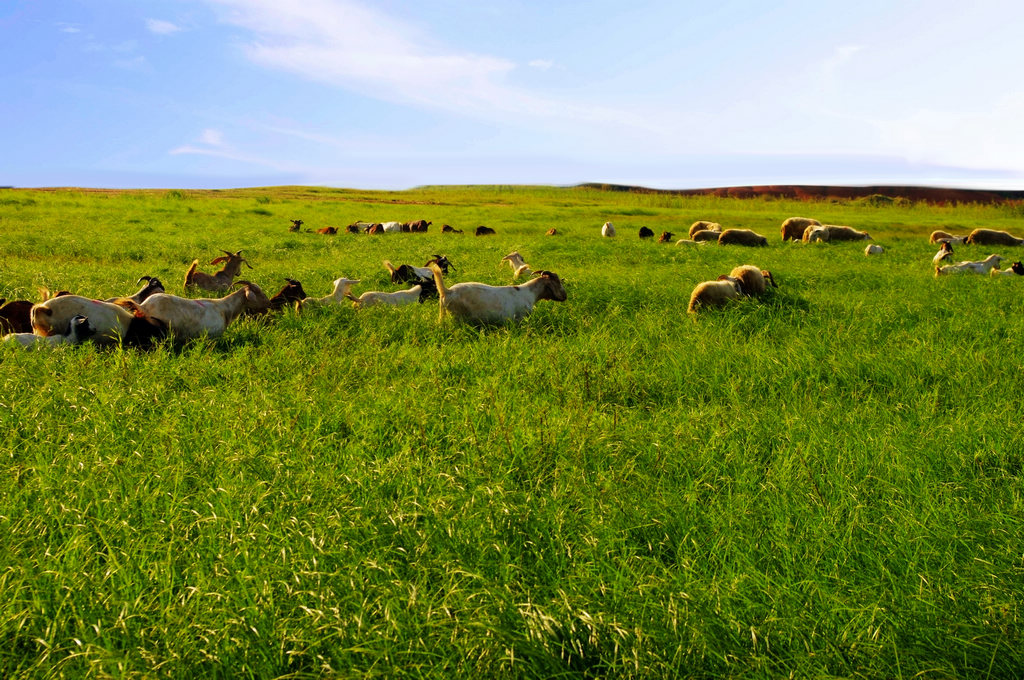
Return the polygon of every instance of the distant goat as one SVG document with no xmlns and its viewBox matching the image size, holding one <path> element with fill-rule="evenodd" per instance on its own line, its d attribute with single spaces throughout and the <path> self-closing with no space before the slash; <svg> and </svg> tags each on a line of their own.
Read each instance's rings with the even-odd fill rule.
<svg viewBox="0 0 1024 680">
<path fill-rule="evenodd" d="M 241 256 L 242 250 L 232 253 L 224 250 L 225 255 L 218 257 L 211 261 L 211 265 L 224 263 L 224 267 L 212 275 L 197 271 L 198 259 L 194 261 L 186 273 L 184 284 L 184 289 L 196 288 L 216 292 L 228 290 L 231 286 L 233 281 L 240 273 L 242 264 L 252 268 L 246 259 Z"/>
<path fill-rule="evenodd" d="M 474 232 L 476 236 L 491 235 L 496 234 L 496 231 L 492 228 L 481 225 L 476 228 Z"/>
<path fill-rule="evenodd" d="M 558 235 L 558 232 L 556 228 L 550 228 L 546 233 L 547 236 L 553 236 Z"/>
<path fill-rule="evenodd" d="M 324 227 L 316 230 L 316 233 L 322 235 L 336 235 L 338 231 L 336 227 L 328 226 L 329 227 Z"/>
<path fill-rule="evenodd" d="M 663 231 L 658 240 L 659 243 L 671 243 L 674 237 L 673 233 L 668 231 Z"/>
<path fill-rule="evenodd" d="M 433 223 L 421 219 L 405 223 L 411 233 L 427 233 L 429 226 Z"/>
<path fill-rule="evenodd" d="M 609 221 L 604 223 L 601 228 L 601 235 L 608 238 L 615 237 L 616 233 L 613 223 Z"/>
<path fill-rule="evenodd" d="M 451 233 L 460 234 L 464 233 L 463 230 L 459 230 L 455 229 L 449 225 L 445 224 L 446 225 L 442 225 L 441 232 L 444 233 Z"/>
<path fill-rule="evenodd" d="M 639 230 L 639 238 L 643 239 L 644 238 L 650 238 L 654 236 L 654 232 L 646 226 L 642 226 Z"/>
<path fill-rule="evenodd" d="M 406 264 L 401 265 L 396 269 L 389 260 L 384 260 L 383 264 L 389 272 L 392 283 L 418 282 L 425 280 L 430 280 L 432 277 L 431 271 L 428 267 L 432 262 L 436 263 L 447 276 L 449 268 L 455 269 L 454 265 L 443 255 L 435 255 L 422 267 L 417 267 Z"/>
<path fill-rule="evenodd" d="M 978 228 L 972 231 L 967 237 L 965 243 L 973 245 L 984 245 L 1015 246 L 1024 245 L 1024 239 L 1015 237 L 1005 231 Z"/>
<path fill-rule="evenodd" d="M 299 232 L 303 223 L 303 220 L 299 220 L 293 219 L 291 221 L 293 225 L 289 228 L 289 232 Z"/>
</svg>

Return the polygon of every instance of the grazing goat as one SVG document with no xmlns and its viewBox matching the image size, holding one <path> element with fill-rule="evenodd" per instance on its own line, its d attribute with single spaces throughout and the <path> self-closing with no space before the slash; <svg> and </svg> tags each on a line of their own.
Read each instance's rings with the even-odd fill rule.
<svg viewBox="0 0 1024 680">
<path fill-rule="evenodd" d="M 739 279 L 727 276 L 720 276 L 718 280 L 702 282 L 695 287 L 691 294 L 687 311 L 692 314 L 704 307 L 721 306 L 732 300 L 738 300 L 744 292 Z"/>
<path fill-rule="evenodd" d="M 108 302 L 115 302 L 122 299 L 127 299 L 139 304 L 153 294 L 165 292 L 165 289 L 162 283 L 158 278 L 149 276 L 141 276 L 137 282 L 138 283 L 146 281 L 145 285 L 141 289 L 131 296 L 127 298 L 109 298 L 104 301 Z"/>
<path fill-rule="evenodd" d="M 783 221 L 780 231 L 781 235 L 783 241 L 790 240 L 798 241 L 801 240 L 807 228 L 811 226 L 822 226 L 821 222 L 813 218 L 795 217 L 790 217 Z"/>
<path fill-rule="evenodd" d="M 289 229 L 289 232 L 299 232 L 303 223 L 303 220 L 291 219 L 292 225 Z"/>
<path fill-rule="evenodd" d="M 778 288 L 770 271 L 761 269 L 752 265 L 742 265 L 736 267 L 729 273 L 728 278 L 735 279 L 739 282 L 743 294 L 748 296 L 761 295 L 765 293 L 767 289 L 767 284 L 774 288 Z"/>
<path fill-rule="evenodd" d="M 455 269 L 454 265 L 450 263 L 446 256 L 440 255 L 435 255 L 422 267 L 415 267 L 411 265 L 405 264 L 395 268 L 390 261 L 384 259 L 383 263 L 385 267 L 389 272 L 392 283 L 418 282 L 431 279 L 432 275 L 431 270 L 427 267 L 433 262 L 437 264 L 447 276 L 449 268 Z"/>
<path fill-rule="evenodd" d="M 526 263 L 518 251 L 513 251 L 501 259 L 501 262 L 508 262 L 513 272 L 513 280 L 517 280 L 521 276 L 529 276 L 533 273 L 533 269 Z"/>
<path fill-rule="evenodd" d="M 990 276 L 1018 276 L 1016 275 L 1024 276 L 1024 265 L 1019 260 L 1011 265 L 1010 269 L 1006 270 L 992 269 L 990 272 Z"/>
<path fill-rule="evenodd" d="M 828 232 L 828 240 L 831 242 L 844 241 L 871 240 L 870 235 L 865 231 L 860 231 L 848 226 L 834 225 L 822 225 Z"/>
<path fill-rule="evenodd" d="M 485 226 L 481 225 L 476 228 L 474 232 L 476 236 L 491 235 L 497 234 L 495 230 Z"/>
<path fill-rule="evenodd" d="M 878 244 L 868 244 L 865 249 L 865 255 L 867 256 L 884 253 L 885 251 L 884 247 Z"/>
<path fill-rule="evenodd" d="M 422 303 L 428 298 L 437 296 L 438 290 L 433 280 L 426 280 L 418 283 L 407 290 L 394 292 L 388 292 L 368 291 L 363 293 L 357 298 L 349 294 L 345 296 L 353 302 L 353 307 L 357 309 L 367 307 L 379 305 L 394 306 L 404 306 L 418 302 Z"/>
<path fill-rule="evenodd" d="M 937 265 L 944 260 L 952 261 L 952 256 L 954 252 L 950 241 L 946 240 L 942 240 L 939 251 L 933 256 L 933 264 Z"/>
<path fill-rule="evenodd" d="M 720 223 L 704 220 L 699 220 L 692 224 L 688 232 L 688 236 L 691 240 L 698 231 L 711 231 L 720 233 L 722 230 Z"/>
<path fill-rule="evenodd" d="M 66 344 L 80 344 L 95 334 L 95 329 L 86 317 L 77 315 L 69 321 L 69 333 L 61 335 L 40 336 L 30 332 L 12 333 L 4 336 L 2 340 L 6 343 L 17 342 L 26 347 L 42 345 L 51 346 Z"/>
<path fill-rule="evenodd" d="M 216 257 L 210 264 L 225 263 L 223 268 L 212 275 L 196 271 L 199 261 L 195 259 L 186 273 L 184 285 L 184 289 L 195 288 L 217 292 L 230 289 L 234 278 L 240 274 L 243 263 L 251 269 L 251 265 L 241 256 L 242 250 L 232 253 L 224 250 L 225 256 Z"/>
<path fill-rule="evenodd" d="M 32 331 L 30 312 L 34 303 L 24 300 L 16 300 L 4 303 L 0 308 L 0 332 L 5 333 L 24 333 Z"/>
<path fill-rule="evenodd" d="M 286 306 L 292 306 L 296 303 L 308 297 L 302 287 L 301 283 L 293 279 L 285 277 L 286 285 L 276 294 L 270 298 L 269 310 L 276 311 L 281 309 Z"/>
<path fill-rule="evenodd" d="M 983 274 L 989 274 L 992 269 L 998 269 L 1000 264 L 1005 258 L 997 254 L 993 254 L 981 261 L 964 261 L 954 264 L 942 266 L 935 265 L 935 277 L 945 275 L 966 273 Z"/>
<path fill-rule="evenodd" d="M 965 242 L 972 245 L 982 245 L 1015 246 L 1024 245 L 1024 240 L 1013 236 L 1005 231 L 1000 231 L 989 229 L 974 229 L 968 236 Z"/>
<path fill-rule="evenodd" d="M 639 230 L 639 238 L 643 239 L 644 238 L 650 238 L 654 236 L 654 232 L 646 226 L 642 226 Z"/>
<path fill-rule="evenodd" d="M 46 300 L 32 307 L 31 318 L 33 332 L 40 336 L 67 335 L 70 331 L 70 321 L 77 316 L 87 317 L 95 331 L 94 341 L 100 344 L 111 344 L 119 341 L 128 345 L 145 346 L 165 336 L 167 326 L 147 315 L 141 306 L 128 299 L 122 299 L 114 303 L 96 300 L 74 295 L 63 295 Z"/>
<path fill-rule="evenodd" d="M 439 297 L 439 316 L 442 320 L 446 312 L 461 320 L 478 324 L 499 324 L 509 321 L 516 321 L 528 316 L 539 300 L 566 301 L 567 293 L 557 274 L 543 270 L 534 272 L 534 278 L 521 285 L 507 286 L 495 286 L 474 282 L 457 283 L 448 289 L 444 284 L 442 271 L 435 263 L 430 264 Z"/>
<path fill-rule="evenodd" d="M 969 236 L 955 236 L 947 232 L 940 230 L 936 230 L 931 233 L 929 239 L 929 243 L 950 243 L 963 244 Z"/>
<path fill-rule="evenodd" d="M 202 336 L 217 337 L 239 316 L 244 312 L 257 315 L 265 313 L 270 308 L 270 301 L 262 290 L 254 283 L 241 280 L 234 285 L 242 287 L 223 298 L 188 299 L 168 294 L 157 294 L 144 301 L 140 307 L 149 317 L 165 324 L 170 334 L 178 340 L 196 339 Z"/>
<path fill-rule="evenodd" d="M 443 224 L 441 230 L 442 233 L 447 233 L 464 234 L 463 230 L 459 230 L 455 229 L 449 225 Z"/>
<path fill-rule="evenodd" d="M 767 238 L 750 230 L 742 229 L 727 229 L 721 233 L 718 239 L 719 245 L 736 245 L 764 247 L 768 245 Z"/>
<path fill-rule="evenodd" d="M 616 231 L 612 222 L 605 222 L 602 226 L 601 231 L 601 235 L 608 238 L 615 237 Z"/>
<path fill-rule="evenodd" d="M 672 232 L 667 231 L 663 231 L 658 240 L 658 243 L 671 243 L 674 236 Z"/>
<path fill-rule="evenodd" d="M 350 287 L 361 282 L 360 280 L 352 280 L 343 277 L 336 279 L 333 283 L 333 290 L 331 294 L 327 296 L 319 298 L 311 298 L 307 297 L 297 303 L 296 308 L 300 310 L 310 306 L 322 304 L 341 304 L 342 300 L 348 295 Z"/>
</svg>

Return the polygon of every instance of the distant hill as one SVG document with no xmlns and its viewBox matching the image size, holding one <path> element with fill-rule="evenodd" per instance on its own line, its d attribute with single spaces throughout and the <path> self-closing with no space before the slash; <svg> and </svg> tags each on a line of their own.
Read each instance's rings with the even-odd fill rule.
<svg viewBox="0 0 1024 680">
<path fill-rule="evenodd" d="M 900 198 L 912 201 L 922 201 L 935 204 L 958 203 L 985 203 L 1024 200 L 1024 191 L 963 189 L 911 186 L 831 186 L 785 185 L 744 186 L 679 190 L 665 190 L 623 185 L 594 183 L 588 183 L 579 186 L 603 190 L 688 196 L 695 195 L 708 195 L 739 198 L 751 198 L 765 196 L 801 200 L 854 199 L 873 197 L 886 197 L 894 200 Z"/>
</svg>

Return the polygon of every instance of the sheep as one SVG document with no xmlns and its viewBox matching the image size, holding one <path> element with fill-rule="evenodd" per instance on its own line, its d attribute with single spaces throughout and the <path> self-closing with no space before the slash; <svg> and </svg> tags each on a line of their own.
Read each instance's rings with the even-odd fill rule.
<svg viewBox="0 0 1024 680">
<path fill-rule="evenodd" d="M 304 221 L 300 219 L 291 219 L 292 225 L 289 229 L 289 232 L 299 232 Z"/>
<path fill-rule="evenodd" d="M 26 347 L 43 345 L 50 346 L 65 344 L 80 344 L 95 334 L 95 329 L 86 317 L 81 315 L 76 315 L 69 321 L 69 332 L 64 335 L 58 335 L 42 336 L 29 332 L 7 334 L 1 339 L 6 343 L 12 343 L 17 342 Z"/>
<path fill-rule="evenodd" d="M 735 245 L 763 247 L 768 245 L 767 238 L 750 230 L 742 229 L 727 229 L 721 233 L 718 239 L 719 245 Z"/>
<path fill-rule="evenodd" d="M 241 256 L 242 250 L 232 253 L 224 250 L 225 256 L 220 256 L 212 260 L 210 264 L 225 263 L 223 268 L 212 275 L 196 271 L 199 261 L 195 259 L 186 273 L 184 285 L 185 289 L 195 288 L 215 292 L 224 291 L 230 288 L 235 277 L 239 275 L 243 262 L 251 269 L 251 265 Z"/>
<path fill-rule="evenodd" d="M 825 226 L 819 225 L 809 225 L 805 230 L 802 236 L 802 241 L 806 243 L 823 242 L 828 242 L 830 239 L 830 232 Z"/>
<path fill-rule="evenodd" d="M 658 243 L 671 243 L 674 236 L 672 232 L 667 231 L 663 231 L 658 240 Z"/>
<path fill-rule="evenodd" d="M 933 257 L 933 264 L 937 265 L 944 260 L 948 260 L 952 261 L 952 256 L 954 252 L 949 240 L 943 240 L 939 250 Z"/>
<path fill-rule="evenodd" d="M 565 301 L 568 296 L 558 274 L 544 270 L 534 272 L 534 278 L 521 285 L 507 286 L 495 286 L 474 282 L 457 283 L 448 289 L 444 284 L 442 270 L 432 262 L 430 266 L 439 295 L 439 318 L 443 319 L 446 312 L 461 320 L 477 324 L 499 324 L 509 321 L 518 321 L 530 314 L 538 300 Z"/>
<path fill-rule="evenodd" d="M 15 333 L 23 333 L 32 331 L 30 312 L 34 303 L 26 300 L 14 300 L 0 305 L 0 332 Z"/>
<path fill-rule="evenodd" d="M 732 300 L 738 300 L 743 293 L 742 284 L 738 279 L 727 276 L 721 276 L 718 280 L 702 282 L 695 287 L 691 294 L 688 308 L 688 312 L 693 314 L 703 307 L 721 306 Z"/>
<path fill-rule="evenodd" d="M 64 295 L 51 298 L 33 306 L 31 310 L 32 331 L 40 336 L 67 335 L 70 331 L 70 321 L 76 316 L 86 316 L 95 330 L 94 341 L 99 344 L 112 344 L 119 341 L 128 345 L 143 346 L 148 345 L 166 335 L 166 325 L 150 317 L 141 306 L 128 299 L 122 299 L 114 303 L 96 300 L 74 295 Z M 155 297 L 151 295 L 145 302 Z"/>
<path fill-rule="evenodd" d="M 654 232 L 646 226 L 642 226 L 639 230 L 639 238 L 642 239 L 646 238 L 650 238 L 654 236 Z"/>
<path fill-rule="evenodd" d="M 753 265 L 741 265 L 732 269 L 728 276 L 729 279 L 734 279 L 739 281 L 742 293 L 747 296 L 761 295 L 766 292 L 768 283 L 772 287 L 777 288 L 774 278 L 769 270 L 763 270 Z"/>
<path fill-rule="evenodd" d="M 865 231 L 860 231 L 848 226 L 834 225 L 821 225 L 828 230 L 829 238 L 830 242 L 842 241 L 871 240 L 870 235 Z"/>
<path fill-rule="evenodd" d="M 368 291 L 363 293 L 357 298 L 350 294 L 346 294 L 347 298 L 353 302 L 353 307 L 357 309 L 367 307 L 379 305 L 394 306 L 404 306 L 418 302 L 421 303 L 439 293 L 433 280 L 424 280 L 404 291 L 388 292 Z"/>
<path fill-rule="evenodd" d="M 411 265 L 405 264 L 395 268 L 390 261 L 384 259 L 383 263 L 385 267 L 389 272 L 392 283 L 419 282 L 425 280 L 430 280 L 432 277 L 431 271 L 427 268 L 431 262 L 436 262 L 443 272 L 447 275 L 449 268 L 455 269 L 454 265 L 450 263 L 446 256 L 440 255 L 435 255 L 422 267 L 415 267 Z"/>
<path fill-rule="evenodd" d="M 1024 245 L 1024 239 L 1017 238 L 1005 231 L 1001 231 L 979 228 L 972 231 L 968 236 L 965 242 L 972 245 L 984 245 L 1015 246 Z"/>
<path fill-rule="evenodd" d="M 821 222 L 813 218 L 795 217 L 790 217 L 783 221 L 780 229 L 781 235 L 783 241 L 790 240 L 796 241 L 801 240 L 807 228 L 811 226 L 822 226 Z"/>
<path fill-rule="evenodd" d="M 981 261 L 964 261 L 954 264 L 942 266 L 935 265 L 935 276 L 947 275 L 964 273 L 989 274 L 993 268 L 998 269 L 1000 264 L 1005 258 L 997 254 L 993 254 Z"/>
<path fill-rule="evenodd" d="M 877 254 L 881 254 L 885 252 L 885 250 L 883 246 L 876 244 L 868 244 L 865 249 L 865 255 L 868 256 Z"/>
<path fill-rule="evenodd" d="M 688 232 L 688 238 L 693 239 L 695 233 L 702 231 L 711 231 L 720 233 L 722 230 L 720 223 L 703 220 L 693 222 Z"/>
<path fill-rule="evenodd" d="M 255 314 L 265 313 L 270 308 L 270 300 L 256 284 L 240 279 L 236 284 L 239 289 L 222 298 L 189 299 L 167 294 L 157 294 L 144 301 L 140 307 L 148 316 L 165 324 L 170 334 L 178 340 L 188 340 L 206 336 L 213 338 L 220 336 L 231 323 L 244 312 Z"/>
<path fill-rule="evenodd" d="M 307 297 L 296 303 L 296 310 L 302 310 L 313 305 L 324 304 L 341 304 L 342 300 L 348 295 L 350 287 L 361 282 L 360 280 L 351 280 L 344 277 L 336 279 L 333 283 L 333 290 L 331 294 L 327 296 L 319 298 L 313 298 Z"/>
<path fill-rule="evenodd" d="M 465 232 L 462 230 L 458 230 L 450 226 L 451 225 L 443 224 L 441 230 L 442 233 L 449 233 L 462 234 Z"/>
<path fill-rule="evenodd" d="M 528 277 L 533 273 L 533 269 L 526 263 L 518 251 L 513 251 L 501 259 L 501 262 L 508 262 L 513 272 L 513 280 L 517 280 L 522 276 Z"/>
<path fill-rule="evenodd" d="M 947 232 L 941 230 L 937 230 L 932 232 L 929 238 L 929 243 L 935 243 L 946 242 L 950 243 L 963 244 L 969 236 L 955 236 Z"/>
<path fill-rule="evenodd" d="M 293 279 L 285 277 L 286 285 L 276 294 L 270 299 L 269 310 L 276 311 L 281 309 L 286 306 L 292 306 L 296 303 L 308 297 L 302 287 L 301 283 Z"/>
<path fill-rule="evenodd" d="M 476 228 L 474 232 L 476 236 L 491 235 L 497 234 L 495 230 L 485 226 L 481 225 Z"/>
<path fill-rule="evenodd" d="M 608 238 L 615 237 L 616 233 L 614 226 L 611 222 L 605 222 L 601 229 L 601 235 Z"/>
<path fill-rule="evenodd" d="M 127 299 L 131 300 L 137 304 L 141 304 L 147 297 L 157 293 L 165 292 L 165 289 L 161 281 L 157 277 L 143 276 L 138 279 L 137 283 L 141 283 L 142 281 L 146 281 L 145 285 L 138 291 Z M 105 302 L 115 302 L 124 298 L 107 298 Z"/>
<path fill-rule="evenodd" d="M 1012 263 L 1010 270 L 1001 270 L 994 268 L 990 271 L 990 276 L 994 277 L 997 276 L 1018 276 L 1016 275 L 1024 276 L 1024 265 L 1019 261 Z"/>
<path fill-rule="evenodd" d="M 717 242 L 722 232 L 713 230 L 700 230 L 692 234 L 690 238 L 696 243 L 711 241 Z"/>
</svg>

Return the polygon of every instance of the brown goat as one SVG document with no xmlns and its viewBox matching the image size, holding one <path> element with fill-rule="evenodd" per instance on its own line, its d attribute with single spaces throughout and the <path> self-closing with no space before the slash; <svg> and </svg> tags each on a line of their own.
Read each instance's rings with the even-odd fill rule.
<svg viewBox="0 0 1024 680">
<path fill-rule="evenodd" d="M 546 233 L 547 236 L 553 236 L 558 235 L 558 232 L 556 228 L 550 228 Z"/>
<path fill-rule="evenodd" d="M 222 269 L 212 275 L 197 271 L 198 259 L 194 261 L 186 273 L 184 284 L 184 289 L 195 288 L 211 291 L 224 291 L 230 288 L 235 277 L 241 273 L 241 266 L 244 262 L 251 270 L 251 265 L 241 256 L 242 250 L 232 253 L 224 250 L 225 256 L 220 256 L 211 261 L 211 265 L 225 263 Z"/>
<path fill-rule="evenodd" d="M 330 227 L 324 227 L 316 230 L 316 234 L 327 235 L 337 235 L 337 227 L 328 226 Z"/>
<path fill-rule="evenodd" d="M 0 334 L 13 333 L 25 333 L 32 332 L 32 328 L 30 315 L 30 311 L 34 303 L 23 300 L 8 301 L 0 307 Z"/>
<path fill-rule="evenodd" d="M 281 309 L 285 306 L 294 306 L 295 303 L 306 298 L 307 296 L 300 282 L 290 278 L 286 278 L 286 285 L 276 294 L 269 300 L 269 310 L 276 311 Z"/>
<path fill-rule="evenodd" d="M 475 236 L 488 235 L 493 235 L 497 232 L 493 229 L 482 225 L 475 229 Z"/>
<path fill-rule="evenodd" d="M 658 240 L 658 243 L 668 243 L 672 242 L 674 236 L 672 232 L 667 231 L 663 231 L 661 235 Z"/>
<path fill-rule="evenodd" d="M 459 230 L 455 229 L 449 225 L 443 224 L 441 230 L 442 233 L 451 233 L 460 234 L 464 233 L 463 230 Z"/>
</svg>

